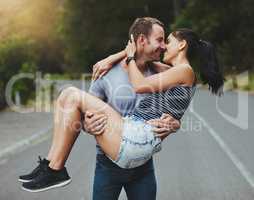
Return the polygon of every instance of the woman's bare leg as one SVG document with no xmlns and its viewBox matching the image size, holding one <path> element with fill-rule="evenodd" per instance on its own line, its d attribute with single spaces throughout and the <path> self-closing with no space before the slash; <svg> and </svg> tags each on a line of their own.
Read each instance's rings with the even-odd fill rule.
<svg viewBox="0 0 254 200">
<path fill-rule="evenodd" d="M 63 130 L 61 129 L 64 127 L 61 127 L 57 126 L 59 127 L 54 127 L 52 141 L 52 143 L 46 159 L 49 161 L 51 161 L 52 157 L 53 157 L 54 153 L 55 150 L 58 145 L 59 138 L 62 137 Z M 55 111 L 61 109 L 60 105 L 58 104 L 60 103 L 55 102 L 54 109 L 54 115 L 54 119 L 57 119 L 56 115 L 57 111 L 56 113 Z M 71 137 L 71 141 L 75 141 L 78 136 L 79 136 L 79 132 L 77 132 L 77 134 L 72 135 L 73 137 L 72 139 Z M 55 129 L 60 128 L 57 130 Z"/>
<path fill-rule="evenodd" d="M 117 156 L 120 144 L 122 128 L 122 119 L 120 115 L 112 108 L 101 100 L 85 92 L 73 87 L 69 87 L 62 92 L 56 101 L 54 119 L 54 129 L 55 143 L 53 142 L 48 158 L 50 162 L 49 166 L 53 169 L 62 169 L 68 157 L 74 143 L 81 129 L 81 113 L 85 113 L 89 109 L 95 110 L 97 112 L 101 112 L 107 115 L 108 121 L 106 128 L 103 134 L 95 137 L 97 141 L 107 155 L 109 155 L 113 160 Z"/>
</svg>

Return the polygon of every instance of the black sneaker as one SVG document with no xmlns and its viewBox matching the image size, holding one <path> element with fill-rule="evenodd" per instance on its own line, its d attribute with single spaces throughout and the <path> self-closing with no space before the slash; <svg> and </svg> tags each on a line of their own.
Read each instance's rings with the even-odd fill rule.
<svg viewBox="0 0 254 200">
<path fill-rule="evenodd" d="M 64 186 L 70 183 L 71 182 L 71 178 L 69 176 L 65 167 L 63 169 L 59 170 L 54 170 L 48 167 L 45 167 L 42 172 L 33 180 L 31 182 L 23 183 L 22 188 L 24 190 L 30 192 L 40 192 L 55 188 Z"/>
<path fill-rule="evenodd" d="M 24 175 L 19 176 L 19 180 L 18 178 L 19 181 L 24 183 L 29 182 L 31 181 L 39 175 L 41 170 L 42 170 L 43 166 L 44 168 L 48 166 L 49 162 L 48 160 L 44 158 L 43 161 L 39 155 L 39 161 L 37 161 L 39 164 L 31 173 Z"/>
</svg>

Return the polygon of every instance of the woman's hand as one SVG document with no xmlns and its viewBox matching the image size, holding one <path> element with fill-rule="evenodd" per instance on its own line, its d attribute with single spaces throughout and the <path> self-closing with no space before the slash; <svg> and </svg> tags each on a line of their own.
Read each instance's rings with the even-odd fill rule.
<svg viewBox="0 0 254 200">
<path fill-rule="evenodd" d="M 134 56 L 136 52 L 136 45 L 134 40 L 133 35 L 131 35 L 131 39 L 129 40 L 125 50 L 127 54 L 127 57 L 134 57 Z"/>
<path fill-rule="evenodd" d="M 126 57 L 126 52 L 127 51 L 123 50 L 119 52 L 111 55 L 108 57 L 96 63 L 93 67 L 92 81 L 102 77 L 103 76 L 113 67 L 115 63 L 119 62 L 121 60 Z"/>
<path fill-rule="evenodd" d="M 114 63 L 114 61 L 113 63 L 109 57 L 107 58 L 106 58 L 102 60 L 97 62 L 93 67 L 93 68 L 92 80 L 95 80 L 102 77 L 103 76 L 111 69 Z"/>
</svg>

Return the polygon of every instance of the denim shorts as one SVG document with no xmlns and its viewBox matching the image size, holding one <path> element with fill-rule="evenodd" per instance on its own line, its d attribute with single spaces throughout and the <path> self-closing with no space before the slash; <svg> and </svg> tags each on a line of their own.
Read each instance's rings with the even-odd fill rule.
<svg viewBox="0 0 254 200">
<path fill-rule="evenodd" d="M 145 122 L 144 120 L 135 118 L 132 116 L 128 116 L 123 118 L 124 122 L 121 142 L 118 155 L 115 161 L 111 160 L 120 167 L 128 169 L 138 167 L 144 164 L 152 157 L 154 153 L 161 151 L 161 140 L 159 137 L 155 137 L 153 130 L 152 132 L 153 127 Z"/>
</svg>

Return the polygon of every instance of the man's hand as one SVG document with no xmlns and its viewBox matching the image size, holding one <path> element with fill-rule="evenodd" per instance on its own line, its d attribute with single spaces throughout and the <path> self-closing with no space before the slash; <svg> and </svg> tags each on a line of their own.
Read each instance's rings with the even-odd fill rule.
<svg viewBox="0 0 254 200">
<path fill-rule="evenodd" d="M 163 114 L 160 119 L 155 119 L 147 121 L 147 123 L 153 126 L 155 126 L 154 127 L 153 131 L 155 132 L 155 136 L 158 137 L 159 137 L 163 140 L 164 139 L 170 134 L 176 132 L 180 127 L 180 122 L 181 121 L 177 120 L 170 115 L 168 114 Z"/>
<path fill-rule="evenodd" d="M 107 122 L 107 116 L 104 114 L 95 113 L 90 111 L 88 111 L 85 113 L 85 117 L 83 123 L 85 131 L 90 134 L 95 136 L 98 135 L 103 134 L 103 133 L 105 130 Z"/>
</svg>

